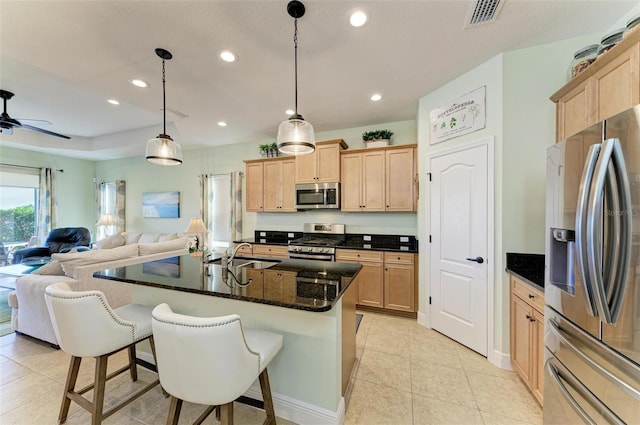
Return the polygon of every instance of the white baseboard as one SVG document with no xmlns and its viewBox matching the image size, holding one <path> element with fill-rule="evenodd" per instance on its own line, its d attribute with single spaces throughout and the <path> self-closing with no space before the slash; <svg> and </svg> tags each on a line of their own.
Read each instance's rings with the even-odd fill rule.
<svg viewBox="0 0 640 425">
<path fill-rule="evenodd" d="M 337 411 L 335 412 L 278 393 L 272 392 L 272 397 L 275 411 L 277 416 L 296 423 L 314 425 L 340 425 L 344 424 L 345 416 L 345 402 L 344 397 L 341 397 Z M 244 395 L 250 398 L 262 401 L 262 394 L 258 383 L 251 387 Z M 150 353 L 138 349 L 137 354 L 139 358 L 152 364 L 155 364 L 153 357 Z"/>
<path fill-rule="evenodd" d="M 427 328 L 431 328 L 430 323 L 429 316 L 428 316 L 422 312 L 419 311 L 417 315 L 417 322 L 423 326 Z"/>
<path fill-rule="evenodd" d="M 489 362 L 498 367 L 502 369 L 510 370 L 514 370 L 511 363 L 510 353 L 504 353 L 494 350 L 489 352 L 488 358 L 487 358 Z"/>
</svg>

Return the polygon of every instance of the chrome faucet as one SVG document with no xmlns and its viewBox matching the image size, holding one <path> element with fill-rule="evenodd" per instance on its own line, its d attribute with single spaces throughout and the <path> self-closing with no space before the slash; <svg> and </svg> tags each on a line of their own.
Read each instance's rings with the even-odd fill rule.
<svg viewBox="0 0 640 425">
<path fill-rule="evenodd" d="M 244 242 L 239 244 L 234 248 L 233 249 L 231 256 L 228 256 L 228 252 L 232 247 L 227 248 L 223 253 L 223 256 L 221 262 L 222 265 L 227 266 L 232 262 L 240 248 L 244 246 L 246 246 L 250 248 L 253 246 L 249 243 Z"/>
</svg>

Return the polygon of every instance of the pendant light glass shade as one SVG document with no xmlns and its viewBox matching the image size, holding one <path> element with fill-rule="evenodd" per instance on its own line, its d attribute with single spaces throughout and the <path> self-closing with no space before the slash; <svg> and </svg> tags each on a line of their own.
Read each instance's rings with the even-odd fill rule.
<svg viewBox="0 0 640 425">
<path fill-rule="evenodd" d="M 165 60 L 172 60 L 172 54 L 166 50 L 158 47 L 155 52 L 162 60 L 162 76 L 163 98 L 163 133 L 152 139 L 147 142 L 145 157 L 149 162 L 160 165 L 169 165 L 167 166 L 179 165 L 183 163 L 181 146 L 166 134 L 166 103 L 165 80 Z"/>
<path fill-rule="evenodd" d="M 179 144 L 172 140 L 170 136 L 161 134 L 157 137 L 149 140 L 147 143 L 145 156 L 148 161 L 155 164 L 172 166 L 175 165 L 179 165 L 183 163 L 181 146 Z"/>
<path fill-rule="evenodd" d="M 294 116 L 280 124 L 277 137 L 277 143 L 279 151 L 286 154 L 297 155 L 308 154 L 314 152 L 315 148 L 315 139 L 313 126 L 308 122 L 304 120 L 301 116 Z"/>
<path fill-rule="evenodd" d="M 302 117 L 298 112 L 297 56 L 298 42 L 298 36 L 297 19 L 305 15 L 305 7 L 299 0 L 291 0 L 287 6 L 287 11 L 290 16 L 294 18 L 294 65 L 295 87 L 295 112 L 289 119 L 281 123 L 278 129 L 277 142 L 277 146 L 279 151 L 285 154 L 294 155 L 300 155 L 313 153 L 315 149 L 315 138 L 313 126 Z"/>
</svg>

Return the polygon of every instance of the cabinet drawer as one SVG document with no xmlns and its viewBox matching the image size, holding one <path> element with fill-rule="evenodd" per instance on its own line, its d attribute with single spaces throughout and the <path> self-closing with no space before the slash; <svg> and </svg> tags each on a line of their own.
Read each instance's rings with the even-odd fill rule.
<svg viewBox="0 0 640 425">
<path fill-rule="evenodd" d="M 345 260 L 358 261 L 381 262 L 383 261 L 383 252 L 377 251 L 354 250 L 342 249 L 336 249 L 336 261 Z"/>
<path fill-rule="evenodd" d="M 384 261 L 388 263 L 409 264 L 414 264 L 414 255 L 415 254 L 411 253 L 384 252 Z"/>
<path fill-rule="evenodd" d="M 257 244 L 253 246 L 253 255 L 258 257 L 262 256 L 265 257 L 269 257 L 288 258 L 288 246 L 271 245 L 267 245 Z"/>
<path fill-rule="evenodd" d="M 543 312 L 544 310 L 544 294 L 540 291 L 534 288 L 530 285 L 512 276 L 511 279 L 511 283 L 514 294 L 521 298 L 538 311 Z"/>
<path fill-rule="evenodd" d="M 247 245 L 240 247 L 240 249 L 238 249 L 237 254 L 239 256 L 245 255 L 248 256 L 252 256 L 253 254 L 253 247 L 251 246 L 245 246 Z M 239 244 L 234 244 L 234 250 L 235 248 L 235 247 Z"/>
</svg>

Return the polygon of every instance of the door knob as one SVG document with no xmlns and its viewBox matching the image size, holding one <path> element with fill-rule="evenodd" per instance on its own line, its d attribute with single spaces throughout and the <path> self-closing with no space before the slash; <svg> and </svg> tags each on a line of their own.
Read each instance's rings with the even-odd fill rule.
<svg viewBox="0 0 640 425">
<path fill-rule="evenodd" d="M 481 257 L 479 256 L 475 258 L 466 258 L 466 260 L 471 261 L 478 262 L 476 263 L 482 264 L 484 261 L 485 260 Z"/>
</svg>

